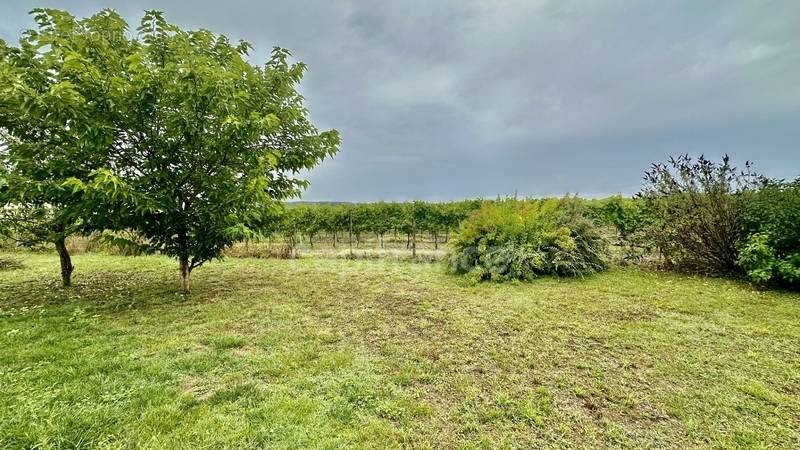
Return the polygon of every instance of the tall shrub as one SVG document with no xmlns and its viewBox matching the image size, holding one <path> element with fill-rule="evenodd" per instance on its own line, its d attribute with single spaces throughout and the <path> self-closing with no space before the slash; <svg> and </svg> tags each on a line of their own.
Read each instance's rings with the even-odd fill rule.
<svg viewBox="0 0 800 450">
<path fill-rule="evenodd" d="M 644 177 L 644 186 L 638 197 L 642 199 L 648 219 L 646 235 L 651 245 L 658 250 L 666 266 L 673 269 L 715 275 L 734 274 L 740 269 L 737 263 L 745 196 L 763 184 L 764 179 L 752 172 L 749 162 L 742 171 L 732 165 L 727 155 L 718 163 L 701 156 L 696 160 L 685 154 L 662 164 L 653 164 Z"/>
</svg>

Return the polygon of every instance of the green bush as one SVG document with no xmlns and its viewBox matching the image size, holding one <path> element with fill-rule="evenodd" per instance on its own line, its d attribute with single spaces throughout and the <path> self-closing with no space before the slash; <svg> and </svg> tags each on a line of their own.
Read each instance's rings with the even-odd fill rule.
<svg viewBox="0 0 800 450">
<path fill-rule="evenodd" d="M 577 202 L 572 198 L 528 201 L 509 200 L 485 203 L 464 221 L 452 241 L 448 262 L 451 272 L 466 273 L 477 280 L 530 280 L 540 275 L 581 276 L 606 268 L 607 243 L 593 223 L 583 215 Z"/>
<path fill-rule="evenodd" d="M 773 283 L 800 286 L 800 179 L 791 183 L 773 182 L 746 198 L 743 219 L 743 233 L 746 237 L 740 245 L 738 263 L 751 281 L 759 283 Z"/>
<path fill-rule="evenodd" d="M 640 203 L 633 199 L 617 195 L 608 198 L 600 208 L 599 213 L 599 218 L 605 223 L 612 225 L 617 233 L 620 240 L 625 242 L 632 235 L 642 229 L 645 221 L 644 213 Z"/>
<path fill-rule="evenodd" d="M 612 228 L 614 232 L 615 242 L 619 250 L 616 254 L 622 264 L 638 264 L 643 262 L 650 251 L 649 243 L 644 232 L 647 226 L 648 217 L 645 212 L 641 201 L 616 195 L 604 199 L 594 200 L 590 208 L 590 215 L 600 224 Z"/>
<path fill-rule="evenodd" d="M 737 263 L 741 239 L 745 200 L 763 185 L 764 179 L 751 171 L 749 162 L 742 171 L 734 167 L 726 155 L 721 162 L 715 162 L 700 156 L 696 160 L 684 154 L 663 164 L 653 164 L 650 170 L 645 173 L 645 184 L 638 196 L 644 209 L 645 223 L 644 236 L 647 246 L 657 250 L 665 266 L 670 269 L 712 275 L 729 275 L 741 273 Z"/>
</svg>

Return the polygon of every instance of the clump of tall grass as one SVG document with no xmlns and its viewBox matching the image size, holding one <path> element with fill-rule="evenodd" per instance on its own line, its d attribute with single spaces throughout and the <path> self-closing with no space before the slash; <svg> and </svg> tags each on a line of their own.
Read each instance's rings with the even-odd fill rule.
<svg viewBox="0 0 800 450">
<path fill-rule="evenodd" d="M 282 243 L 258 242 L 241 242 L 236 243 L 229 247 L 223 252 L 223 256 L 239 258 L 267 258 L 290 259 L 296 256 L 296 252 L 293 252 L 290 245 Z"/>
<path fill-rule="evenodd" d="M 345 250 L 340 251 L 334 254 L 336 258 L 342 259 L 361 260 L 381 260 L 428 263 L 433 263 L 442 261 L 445 256 L 443 252 L 428 250 L 418 250 L 414 256 L 408 250 L 394 249 L 359 249 L 352 252 Z"/>
<path fill-rule="evenodd" d="M 9 270 L 13 270 L 23 268 L 24 266 L 21 260 L 13 258 L 8 258 L 2 257 L 0 260 L 0 271 Z"/>
</svg>

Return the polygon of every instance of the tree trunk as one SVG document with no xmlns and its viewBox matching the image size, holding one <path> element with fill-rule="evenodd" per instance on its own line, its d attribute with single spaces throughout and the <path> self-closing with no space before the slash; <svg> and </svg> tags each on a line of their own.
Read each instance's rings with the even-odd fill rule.
<svg viewBox="0 0 800 450">
<path fill-rule="evenodd" d="M 190 290 L 190 275 L 191 269 L 190 267 L 188 255 L 181 255 L 179 258 L 180 269 L 181 283 L 181 292 L 184 294 L 189 294 Z"/>
<path fill-rule="evenodd" d="M 435 247 L 435 249 L 438 249 L 438 233 L 434 232 L 433 234 L 433 238 Z"/>
<path fill-rule="evenodd" d="M 70 256 L 65 244 L 65 238 L 61 237 L 54 242 L 60 261 L 62 284 L 63 287 L 67 287 L 71 286 L 71 275 L 75 267 L 72 265 Z"/>
<path fill-rule="evenodd" d="M 313 235 L 311 234 L 309 234 L 308 238 L 310 247 L 313 249 Z"/>
<path fill-rule="evenodd" d="M 352 242 L 352 213 L 350 213 L 349 216 L 349 251 L 351 256 L 353 255 Z"/>
<path fill-rule="evenodd" d="M 414 215 L 412 214 L 411 232 L 412 234 L 412 258 L 416 258 L 416 226 Z M 414 205 L 416 204 L 411 204 Z"/>
<path fill-rule="evenodd" d="M 337 234 L 335 230 L 333 233 L 333 247 L 336 248 L 337 246 Z"/>
</svg>

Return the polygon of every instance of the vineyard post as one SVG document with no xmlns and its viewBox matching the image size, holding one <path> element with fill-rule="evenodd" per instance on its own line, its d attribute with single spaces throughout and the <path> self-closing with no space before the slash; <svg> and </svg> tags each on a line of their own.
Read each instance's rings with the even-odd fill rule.
<svg viewBox="0 0 800 450">
<path fill-rule="evenodd" d="M 352 210 L 349 210 L 349 215 L 348 213 L 349 219 L 349 250 L 350 256 L 353 256 L 352 241 Z"/>
<path fill-rule="evenodd" d="M 412 203 L 412 225 L 411 229 L 412 241 L 412 258 L 416 258 L 416 219 L 415 215 L 416 205 Z"/>
</svg>

